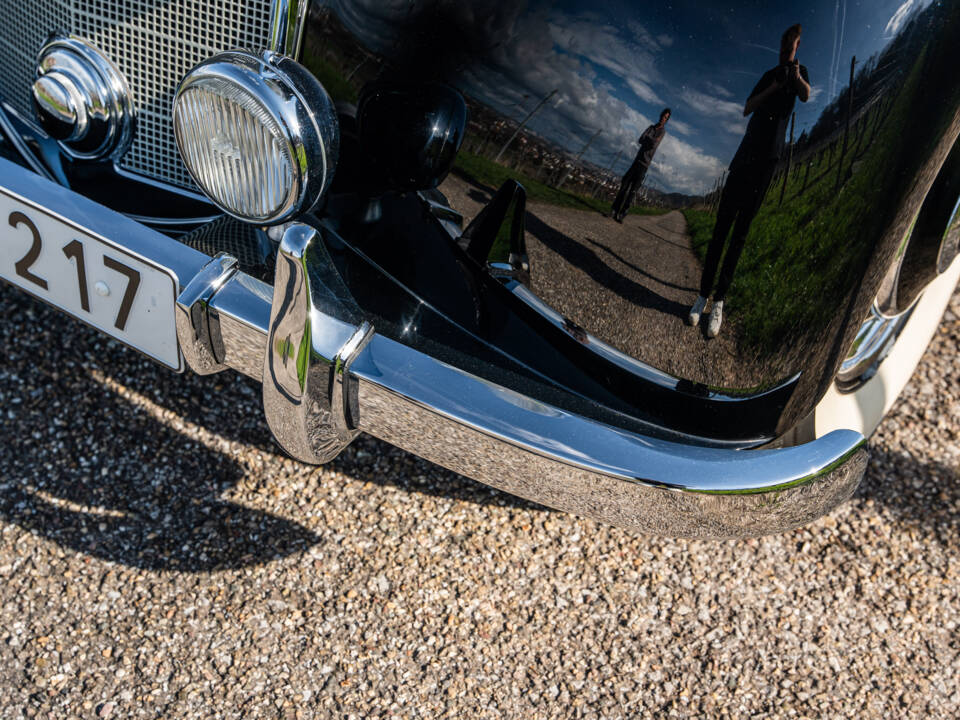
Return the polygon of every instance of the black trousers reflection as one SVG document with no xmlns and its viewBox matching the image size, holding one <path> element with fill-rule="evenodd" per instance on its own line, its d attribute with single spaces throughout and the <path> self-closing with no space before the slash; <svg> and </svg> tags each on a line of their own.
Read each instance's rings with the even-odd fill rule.
<svg viewBox="0 0 960 720">
<path fill-rule="evenodd" d="M 634 196 L 637 190 L 641 187 L 649 166 L 634 162 L 623 177 L 616 197 L 612 206 L 612 212 L 614 217 L 623 217 L 632 205 Z"/>
<path fill-rule="evenodd" d="M 730 286 L 751 225 L 762 204 L 776 167 L 775 161 L 742 166 L 731 170 L 721 196 L 712 238 L 708 248 L 700 286 L 700 295 L 707 298 L 712 294 L 715 301 L 723 301 Z M 714 281 L 722 255 L 723 264 L 715 285 Z M 728 242 L 731 226 L 733 230 Z"/>
</svg>

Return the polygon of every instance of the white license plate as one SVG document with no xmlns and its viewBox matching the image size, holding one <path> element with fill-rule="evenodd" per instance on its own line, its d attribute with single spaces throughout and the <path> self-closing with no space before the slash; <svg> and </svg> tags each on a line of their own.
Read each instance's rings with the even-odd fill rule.
<svg viewBox="0 0 960 720">
<path fill-rule="evenodd" d="M 183 370 L 176 332 L 174 306 L 178 280 L 172 271 L 133 255 L 116 244 L 0 187 L 0 277 L 177 371 Z"/>
</svg>

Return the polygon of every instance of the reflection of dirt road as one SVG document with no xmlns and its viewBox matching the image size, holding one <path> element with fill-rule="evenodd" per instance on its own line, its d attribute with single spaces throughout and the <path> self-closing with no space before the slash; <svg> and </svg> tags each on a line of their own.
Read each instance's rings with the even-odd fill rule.
<svg viewBox="0 0 960 720">
<path fill-rule="evenodd" d="M 686 325 L 686 315 L 697 294 L 701 267 L 691 248 L 684 217 L 678 210 L 657 216 L 628 215 L 622 225 L 597 213 L 530 202 L 527 217 L 527 240 L 531 266 L 532 288 L 537 295 L 592 334 L 624 352 L 673 375 L 715 386 L 749 388 L 768 381 L 752 363 L 744 363 L 737 355 L 735 308 L 727 312 L 720 336 L 712 341 L 705 338 L 705 320 L 698 329 Z M 490 195 L 458 178 L 450 177 L 441 188 L 452 204 L 470 220 Z"/>
</svg>

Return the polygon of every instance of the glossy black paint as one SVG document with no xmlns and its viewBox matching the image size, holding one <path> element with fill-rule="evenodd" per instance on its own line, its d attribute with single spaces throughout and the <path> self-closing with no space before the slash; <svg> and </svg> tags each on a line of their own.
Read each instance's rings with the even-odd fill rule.
<svg viewBox="0 0 960 720">
<path fill-rule="evenodd" d="M 389 193 L 367 202 L 350 195 L 330 197 L 324 221 L 329 230 L 374 266 L 397 287 L 388 289 L 386 280 L 359 279 L 364 270 L 348 252 L 340 255 L 354 260 L 340 264 L 337 286 L 346 289 L 364 319 L 375 318 L 377 330 L 409 344 L 417 337 L 429 341 L 435 352 L 447 345 L 443 358 L 463 368 L 463 351 L 450 344 L 451 326 L 459 329 L 453 336 L 471 337 L 472 373 L 479 357 L 498 357 L 496 365 L 522 368 L 515 377 L 498 377 L 499 383 L 552 404 L 568 407 L 572 402 L 580 413 L 596 417 L 600 406 L 605 409 L 604 418 L 616 417 L 618 426 L 630 418 L 642 422 L 645 431 L 697 436 L 707 441 L 757 444 L 770 438 L 771 429 L 794 389 L 796 377 L 778 386 L 736 396 L 652 371 L 641 365 L 626 367 L 598 357 L 572 326 L 558 327 L 516 295 L 518 281 L 500 282 L 476 259 L 454 242 L 414 194 Z M 537 385 L 551 388 L 548 398 Z M 441 324 L 424 318 L 445 318 Z"/>
<path fill-rule="evenodd" d="M 119 174 L 112 163 L 75 163 L 64 163 L 64 173 L 70 187 L 81 191 L 88 197 L 119 212 L 171 220 L 199 218 L 209 218 L 218 214 L 220 210 L 200 196 L 187 194 L 162 186 L 130 173 Z"/>
<path fill-rule="evenodd" d="M 926 285 L 948 266 L 957 253 L 957 243 L 960 236 L 956 215 L 960 196 L 960 144 L 957 144 L 944 163 L 922 205 L 904 248 L 902 261 L 897 268 L 896 282 L 891 284 L 894 291 L 880 306 L 886 312 L 893 314 L 907 311 L 918 298 Z"/>
<path fill-rule="evenodd" d="M 372 189 L 413 190 L 435 188 L 447 175 L 463 140 L 467 116 L 465 102 L 457 91 L 445 85 L 380 81 L 368 84 L 364 89 L 357 110 L 357 129 L 360 145 L 370 164 L 370 179 L 382 187 Z"/>
<path fill-rule="evenodd" d="M 747 3 L 608 4 L 408 1 L 319 0 L 312 4 L 301 59 L 338 101 L 353 103 L 383 83 L 420 79 L 424 104 L 441 82 L 460 91 L 470 112 L 467 134 L 452 175 L 439 187 L 469 222 L 508 177 L 528 188 L 525 225 L 532 291 L 544 302 L 526 301 L 468 256 L 438 228 L 413 223 L 413 199 L 366 194 L 361 182 L 341 182 L 338 189 L 358 196 L 327 205 L 339 236 L 440 313 L 550 382 L 606 408 L 674 431 L 743 442 L 781 435 L 802 420 L 829 386 L 872 302 L 886 297 L 914 298 L 948 253 L 933 242 L 953 183 L 943 179 L 928 233 L 909 232 L 960 131 L 960 86 L 954 71 L 960 61 L 960 2 L 852 5 L 846 45 L 833 39 L 840 30 L 833 3 L 816 1 L 765 7 Z M 784 151 L 748 236 L 724 310 L 724 324 L 717 340 L 686 324 L 730 161 L 744 130 L 743 104 L 757 80 L 773 64 L 783 30 L 797 21 L 804 24 L 797 57 L 809 70 L 811 93 L 784 128 Z M 667 104 L 674 111 L 644 182 L 643 213 L 626 216 L 623 227 L 603 216 L 635 151 L 633 141 Z M 347 154 L 340 167 L 344 177 L 391 177 L 388 171 L 352 165 Z M 399 121 L 392 136 L 420 137 L 422 123 Z"/>
</svg>

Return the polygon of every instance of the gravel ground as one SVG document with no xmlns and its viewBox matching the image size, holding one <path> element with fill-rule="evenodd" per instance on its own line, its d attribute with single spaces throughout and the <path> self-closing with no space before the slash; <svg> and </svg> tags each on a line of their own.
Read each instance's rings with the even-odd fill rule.
<svg viewBox="0 0 960 720">
<path fill-rule="evenodd" d="M 960 295 L 906 392 L 872 441 L 873 457 L 865 484 L 852 502 L 809 527 L 776 537 L 722 544 L 648 538 L 541 508 L 488 489 L 370 438 L 362 438 L 329 466 L 314 469 L 286 459 L 277 450 L 261 417 L 258 385 L 233 375 L 178 377 L 2 285 L 0 398 L 0 717 L 88 718 L 539 717 L 957 717 L 960 712 L 960 531 L 960 358 Z"/>
</svg>

